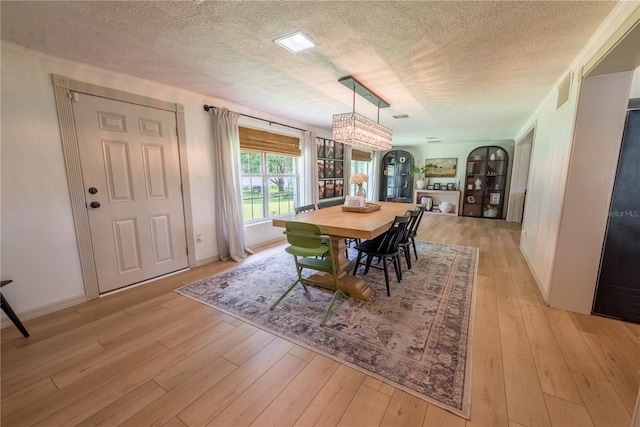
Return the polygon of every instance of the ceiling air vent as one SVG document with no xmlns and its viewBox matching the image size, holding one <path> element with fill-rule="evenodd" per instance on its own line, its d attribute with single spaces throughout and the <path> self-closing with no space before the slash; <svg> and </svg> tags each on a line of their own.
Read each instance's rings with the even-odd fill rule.
<svg viewBox="0 0 640 427">
<path fill-rule="evenodd" d="M 570 91 L 571 87 L 572 73 L 569 73 L 558 87 L 557 100 L 557 105 L 556 110 L 560 109 L 569 99 Z"/>
<path fill-rule="evenodd" d="M 393 118 L 398 119 L 410 118 L 409 117 L 407 114 L 401 114 L 399 115 L 394 115 Z"/>
</svg>

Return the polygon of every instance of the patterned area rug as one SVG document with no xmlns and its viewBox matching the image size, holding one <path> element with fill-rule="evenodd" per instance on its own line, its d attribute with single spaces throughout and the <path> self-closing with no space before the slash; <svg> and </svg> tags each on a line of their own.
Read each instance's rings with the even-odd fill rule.
<svg viewBox="0 0 640 427">
<path fill-rule="evenodd" d="M 238 267 L 181 288 L 177 292 L 213 307 L 353 367 L 467 419 L 470 413 L 470 399 L 472 326 L 478 253 L 476 248 L 417 241 L 419 260 L 413 260 L 411 270 L 407 270 L 403 260 L 403 280 L 398 284 L 391 270 L 391 297 L 387 297 L 383 271 L 372 268 L 366 276 L 361 276 L 375 292 L 369 301 L 339 298 L 325 327 L 319 325 L 332 294 L 322 289 L 308 287 L 308 293 L 299 285 L 271 312 L 268 307 L 296 280 L 294 258 L 283 251 L 273 256 L 246 261 Z M 355 251 L 350 250 L 350 259 L 355 258 Z M 365 272 L 361 265 L 358 274 Z"/>
</svg>

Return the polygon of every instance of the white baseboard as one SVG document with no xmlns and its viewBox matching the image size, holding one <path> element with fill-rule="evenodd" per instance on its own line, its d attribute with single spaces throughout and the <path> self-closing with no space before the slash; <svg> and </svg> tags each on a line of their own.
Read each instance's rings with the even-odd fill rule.
<svg viewBox="0 0 640 427">
<path fill-rule="evenodd" d="M 520 249 L 520 251 L 535 281 L 539 291 L 542 296 L 545 302 L 549 307 L 549 291 L 545 292 L 543 287 L 541 285 L 541 281 L 536 271 L 533 267 L 531 262 L 526 253 Z"/>
<path fill-rule="evenodd" d="M 40 307 L 18 313 L 16 313 L 21 322 L 55 312 L 66 308 L 84 303 L 88 301 L 85 295 L 70 298 Z M 2 311 L 1 318 L 1 323 L 3 328 L 12 324 L 11 320 Z"/>
<path fill-rule="evenodd" d="M 254 249 L 259 250 L 272 245 L 286 242 L 286 238 L 281 236 L 277 236 L 276 238 L 267 240 L 259 243 L 259 244 L 254 245 L 249 249 Z M 213 262 L 221 261 L 219 255 L 216 256 L 204 258 L 196 261 L 196 268 Z"/>
<path fill-rule="evenodd" d="M 198 267 L 220 260 L 219 256 L 215 256 L 213 257 L 208 257 L 203 259 L 197 260 L 196 261 L 196 267 Z"/>
</svg>

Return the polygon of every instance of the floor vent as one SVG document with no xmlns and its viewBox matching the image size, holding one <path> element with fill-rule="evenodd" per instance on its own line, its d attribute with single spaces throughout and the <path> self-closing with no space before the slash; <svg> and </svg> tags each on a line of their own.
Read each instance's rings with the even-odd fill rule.
<svg viewBox="0 0 640 427">
<path fill-rule="evenodd" d="M 557 100 L 557 105 L 556 110 L 560 109 L 569 99 L 570 91 L 571 87 L 572 73 L 569 73 L 558 87 Z"/>
</svg>

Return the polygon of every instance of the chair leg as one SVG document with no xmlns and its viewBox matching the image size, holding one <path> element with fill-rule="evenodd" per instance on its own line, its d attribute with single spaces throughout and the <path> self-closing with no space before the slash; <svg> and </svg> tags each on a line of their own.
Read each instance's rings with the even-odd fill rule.
<svg viewBox="0 0 640 427">
<path fill-rule="evenodd" d="M 358 255 L 357 256 L 355 265 L 353 271 L 353 276 L 355 276 L 360 264 L 360 262 L 362 255 L 362 251 L 358 251 Z"/>
<path fill-rule="evenodd" d="M 407 269 L 410 270 L 412 266 L 411 265 L 411 257 L 410 253 L 411 249 L 410 245 L 407 245 L 403 247 L 403 250 L 407 264 Z"/>
<path fill-rule="evenodd" d="M 369 272 L 372 260 L 372 257 L 369 255 L 367 255 L 367 259 L 365 269 L 364 275 L 365 273 L 365 276 Z"/>
<path fill-rule="evenodd" d="M 299 264 L 298 261 L 297 257 L 295 257 L 295 262 L 298 274 L 298 281 L 302 286 L 305 292 L 308 292 L 308 288 L 307 287 L 302 279 L 302 275 L 303 269 L 304 267 Z"/>
<path fill-rule="evenodd" d="M 402 281 L 402 273 L 401 262 L 399 254 L 397 256 L 393 258 L 395 270 L 396 270 L 396 275 L 399 283 L 400 282 Z"/>
<path fill-rule="evenodd" d="M 30 336 L 28 332 L 19 319 L 9 304 L 0 292 L 0 299 L 1 297 L 0 304 L 2 309 L 14 324 L 19 330 L 25 338 Z"/>
<path fill-rule="evenodd" d="M 341 290 L 338 289 L 334 294 L 329 306 L 326 311 L 324 316 L 320 324 L 321 326 L 325 326 L 326 322 L 328 319 L 332 311 L 335 302 L 338 297 L 342 294 Z"/>
<path fill-rule="evenodd" d="M 416 245 L 415 240 L 412 236 L 410 239 L 413 247 L 416 260 L 418 260 Z"/>
<path fill-rule="evenodd" d="M 302 283 L 299 279 L 294 282 L 294 284 L 289 287 L 276 301 L 270 308 L 270 310 L 274 310 L 277 305 L 285 298 L 298 283 Z"/>
<path fill-rule="evenodd" d="M 387 290 L 387 294 L 390 298 L 389 276 L 388 269 L 388 259 L 385 257 L 383 257 L 382 262 L 383 262 L 385 278 L 386 286 Z"/>
</svg>

